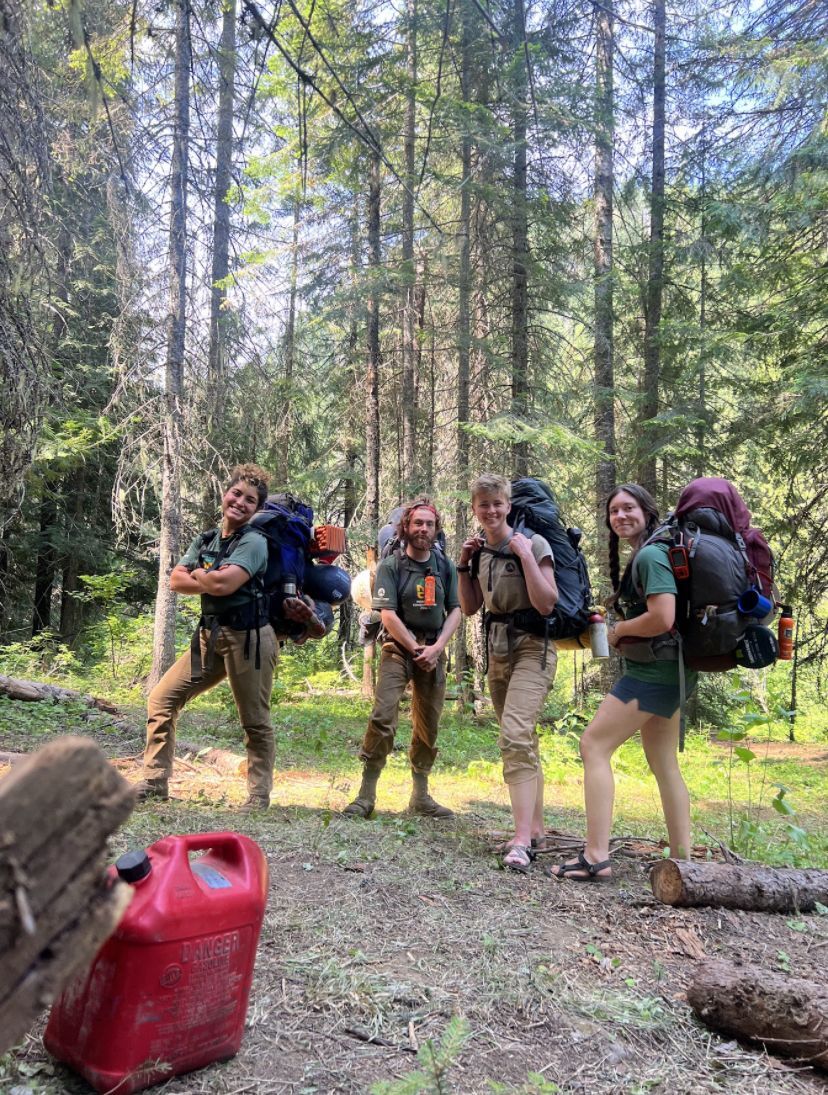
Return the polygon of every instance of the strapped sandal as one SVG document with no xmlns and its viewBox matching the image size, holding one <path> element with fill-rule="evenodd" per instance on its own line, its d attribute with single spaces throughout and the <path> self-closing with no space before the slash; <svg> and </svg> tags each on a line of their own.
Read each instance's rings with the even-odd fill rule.
<svg viewBox="0 0 828 1095">
<path fill-rule="evenodd" d="M 608 859 L 597 863 L 593 863 L 587 860 L 583 851 L 579 851 L 576 861 L 558 864 L 552 871 L 553 877 L 562 880 L 568 880 L 578 882 L 594 882 L 609 881 L 613 875 L 602 875 L 598 872 L 612 867 L 612 861 Z M 578 874 L 574 872 L 586 872 L 586 874 Z"/>
<path fill-rule="evenodd" d="M 528 873 L 534 858 L 531 847 L 520 844 L 514 844 L 502 855 L 501 860 L 504 867 L 523 873 Z"/>
</svg>

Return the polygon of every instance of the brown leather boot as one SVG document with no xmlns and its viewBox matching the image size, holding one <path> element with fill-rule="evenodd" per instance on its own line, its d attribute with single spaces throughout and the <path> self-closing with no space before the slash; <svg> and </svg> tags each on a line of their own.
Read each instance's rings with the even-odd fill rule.
<svg viewBox="0 0 828 1095">
<path fill-rule="evenodd" d="M 412 769 L 413 787 L 412 795 L 409 804 L 409 811 L 420 816 L 442 819 L 453 817 L 455 813 L 450 809 L 440 804 L 430 796 L 428 789 L 428 773 Z"/>
<path fill-rule="evenodd" d="M 362 780 L 357 797 L 342 810 L 343 815 L 356 817 L 369 818 L 374 811 L 377 785 L 384 764 L 379 765 L 365 761 L 363 768 Z"/>
</svg>

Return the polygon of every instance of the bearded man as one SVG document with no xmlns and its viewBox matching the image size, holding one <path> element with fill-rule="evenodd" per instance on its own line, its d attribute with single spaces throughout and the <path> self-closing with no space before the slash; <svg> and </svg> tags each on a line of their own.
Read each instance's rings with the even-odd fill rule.
<svg viewBox="0 0 828 1095">
<path fill-rule="evenodd" d="M 373 709 L 359 755 L 364 767 L 358 797 L 343 810 L 346 815 L 367 818 L 374 812 L 378 780 L 393 745 L 398 722 L 400 701 L 410 681 L 412 688 L 411 718 L 412 736 L 409 752 L 413 784 L 409 810 L 417 815 L 435 818 L 452 817 L 452 811 L 434 800 L 429 793 L 428 779 L 437 754 L 436 741 L 446 688 L 446 648 L 461 620 L 456 569 L 436 542 L 442 527 L 440 515 L 430 499 L 422 497 L 405 504 L 397 529 L 398 546 L 379 562 L 374 583 L 373 608 L 382 615 L 382 651 Z"/>
</svg>

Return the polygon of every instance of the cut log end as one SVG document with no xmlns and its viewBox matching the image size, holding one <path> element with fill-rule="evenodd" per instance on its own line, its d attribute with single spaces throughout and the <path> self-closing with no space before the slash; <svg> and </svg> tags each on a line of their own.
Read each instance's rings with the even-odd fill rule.
<svg viewBox="0 0 828 1095">
<path fill-rule="evenodd" d="M 677 905 L 681 902 L 683 887 L 681 873 L 676 862 L 670 859 L 665 859 L 660 861 L 655 865 L 650 873 L 651 886 L 655 897 L 664 904 Z"/>
</svg>

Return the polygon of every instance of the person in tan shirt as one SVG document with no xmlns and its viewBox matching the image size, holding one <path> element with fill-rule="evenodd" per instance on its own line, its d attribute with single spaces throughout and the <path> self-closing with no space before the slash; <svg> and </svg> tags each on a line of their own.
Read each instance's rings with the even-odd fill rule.
<svg viewBox="0 0 828 1095">
<path fill-rule="evenodd" d="M 471 485 L 472 510 L 483 531 L 483 536 L 472 536 L 462 544 L 458 567 L 460 604 L 464 614 L 472 616 L 484 605 L 487 615 L 488 686 L 500 727 L 499 745 L 502 757 L 504 779 L 509 789 L 515 831 L 503 859 L 505 866 L 524 872 L 530 865 L 533 845 L 544 838 L 543 801 L 543 780 L 536 723 L 556 669 L 556 653 L 544 638 L 520 626 L 533 612 L 545 617 L 553 611 L 558 598 L 552 551 L 547 541 L 538 535 L 526 536 L 509 526 L 511 484 L 500 475 L 484 474 Z"/>
</svg>

